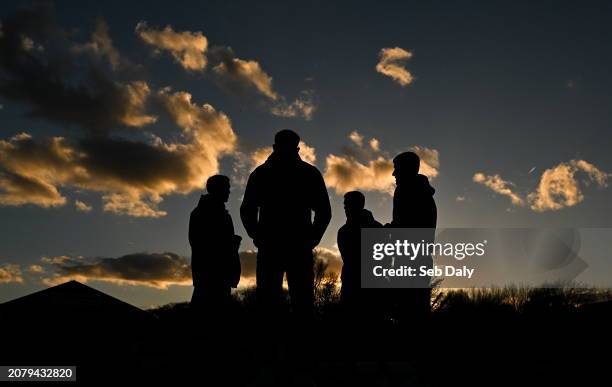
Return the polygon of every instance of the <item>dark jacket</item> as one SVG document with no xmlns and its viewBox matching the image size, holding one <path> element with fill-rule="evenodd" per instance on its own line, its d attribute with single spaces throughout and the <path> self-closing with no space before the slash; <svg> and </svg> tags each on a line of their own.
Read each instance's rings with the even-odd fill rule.
<svg viewBox="0 0 612 387">
<path fill-rule="evenodd" d="M 192 250 L 192 274 L 194 286 L 227 286 L 236 287 L 240 278 L 240 264 L 238 252 L 239 243 L 238 238 L 234 233 L 234 228 L 231 216 L 225 208 L 225 203 L 214 199 L 209 195 L 202 195 L 197 206 L 191 213 L 189 225 L 189 240 Z"/>
<path fill-rule="evenodd" d="M 411 231 L 412 243 L 419 243 L 421 240 L 432 244 L 435 240 L 435 230 L 437 223 L 437 208 L 433 196 L 436 190 L 429 184 L 428 177 L 418 174 L 412 179 L 404 182 L 396 187 L 393 202 L 393 219 L 390 226 L 394 228 L 408 228 L 419 229 Z M 430 278 L 425 276 L 419 276 L 411 280 L 411 287 L 424 288 L 430 286 Z M 420 257 L 414 262 L 429 268 L 433 267 L 433 260 L 431 255 L 425 255 Z M 428 298 L 427 293 L 421 297 Z"/>
<path fill-rule="evenodd" d="M 437 208 L 433 197 L 435 190 L 429 183 L 428 179 L 425 175 L 418 174 L 411 180 L 396 187 L 393 200 L 393 218 L 391 223 L 391 227 L 400 228 L 428 228 L 435 229 L 437 222 Z"/>
<path fill-rule="evenodd" d="M 254 170 L 249 177 L 240 211 L 242 221 L 247 232 L 258 248 L 265 247 L 281 248 L 285 247 L 311 249 L 319 243 L 331 218 L 331 209 L 328 194 L 323 178 L 317 168 L 305 162 L 296 154 L 292 157 L 281 157 L 274 152 L 265 162 Z"/>
<path fill-rule="evenodd" d="M 350 286 L 360 287 L 361 233 L 361 228 L 375 228 L 382 227 L 381 223 L 375 220 L 372 214 L 369 210 L 364 209 L 359 217 L 355 219 L 351 219 L 338 230 L 337 239 L 338 246 L 343 263 L 341 278 L 343 287 Z"/>
</svg>

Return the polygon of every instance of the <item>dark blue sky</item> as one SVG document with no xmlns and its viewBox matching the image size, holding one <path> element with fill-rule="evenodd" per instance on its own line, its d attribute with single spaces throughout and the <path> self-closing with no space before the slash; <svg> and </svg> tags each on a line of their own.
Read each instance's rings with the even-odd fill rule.
<svg viewBox="0 0 612 387">
<path fill-rule="evenodd" d="M 120 55 L 138 67 L 134 72 L 154 90 L 170 85 L 174 91 L 188 91 L 196 104 L 208 103 L 229 116 L 241 151 L 247 152 L 269 145 L 276 130 L 292 127 L 316 151 L 318 168 L 325 172 L 328 154 L 344 155 L 351 131 L 357 131 L 367 139 L 376 137 L 386 158 L 417 145 L 439 151 L 439 175 L 432 180 L 439 209 L 439 226 L 558 226 L 609 227 L 612 202 L 606 189 L 577 177 L 584 200 L 558 210 L 534 211 L 529 205 L 513 206 L 509 198 L 473 181 L 474 174 L 496 175 L 514 183 L 513 191 L 525 198 L 536 189 L 544 171 L 571 160 L 585 160 L 604 172 L 612 172 L 612 27 L 612 3 L 605 1 L 529 1 L 327 2 L 174 1 L 170 2 L 83 1 L 55 4 L 57 22 L 75 42 L 87 42 L 98 18 L 106 20 L 109 36 Z M 201 192 L 164 195 L 160 206 L 168 215 L 157 218 L 132 217 L 103 211 L 100 192 L 61 185 L 60 192 L 69 200 L 65 206 L 46 208 L 30 204 L 0 207 L 0 265 L 20 264 L 25 283 L 0 284 L 0 302 L 43 286 L 28 278 L 27 266 L 39 262 L 42 256 L 118 257 L 135 252 L 171 252 L 188 257 L 190 252 L 186 236 L 188 215 Z M 210 74 L 184 71 L 168 54 L 155 55 L 135 34 L 135 27 L 141 20 L 154 29 L 170 25 L 176 31 L 201 31 L 211 45 L 231 46 L 238 58 L 257 61 L 273 79 L 274 89 L 291 101 L 303 90 L 313 90 L 316 110 L 311 120 L 273 116 L 261 103 L 261 98 L 230 94 L 212 80 Z M 79 127 L 28 116 L 29 103 L 0 93 L 0 139 L 7 140 L 23 130 L 36 137 L 54 136 L 79 137 Z M 158 304 L 187 298 L 191 289 L 182 285 L 160 290 L 95 282 L 99 287 L 138 305 Z M 400 47 L 414 54 L 404 65 L 416 80 L 404 88 L 375 70 L 381 48 Z M 331 186 L 329 191 L 334 213 L 322 245 L 332 249 L 337 229 L 344 221 L 341 198 Z M 390 221 L 390 196 L 385 192 L 367 191 L 367 204 L 382 222 Z M 246 237 L 237 214 L 243 187 L 236 185 L 228 205 L 238 232 Z M 7 19 L 28 2 L 3 2 L 0 6 L 0 22 Z M 163 117 L 149 129 L 166 140 L 176 135 Z M 221 172 L 230 175 L 235 161 L 230 154 L 221 159 Z M 94 207 L 90 213 L 78 212 L 71 202 L 77 198 Z M 253 247 L 245 238 L 244 248 Z"/>
</svg>

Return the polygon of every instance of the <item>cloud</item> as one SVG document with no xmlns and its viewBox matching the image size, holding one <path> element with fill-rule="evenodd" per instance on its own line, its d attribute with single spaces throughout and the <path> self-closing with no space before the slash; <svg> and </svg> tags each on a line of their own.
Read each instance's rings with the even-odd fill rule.
<svg viewBox="0 0 612 387">
<path fill-rule="evenodd" d="M 68 256 L 42 257 L 39 264 L 33 264 L 28 267 L 29 279 L 51 286 L 74 280 L 85 283 L 89 281 L 98 281 L 107 282 L 123 286 L 144 286 L 163 290 L 167 290 L 171 286 L 192 286 L 191 265 L 188 259 L 177 254 L 169 252 L 159 253 L 142 252 L 124 255 L 119 257 L 96 257 L 88 258 L 80 256 Z M 256 276 L 257 256 L 257 250 L 244 250 L 239 253 L 241 265 L 241 287 L 254 285 Z M 342 262 L 339 252 L 336 248 L 317 247 L 316 251 L 317 257 L 327 263 L 329 271 L 337 274 L 341 273 Z M 0 267 L 0 283 L 15 282 L 23 283 L 24 279 L 19 265 L 5 265 Z"/>
<path fill-rule="evenodd" d="M 362 147 L 364 138 L 361 134 L 356 131 L 354 131 L 349 134 L 349 139 L 359 147 Z"/>
<path fill-rule="evenodd" d="M 379 61 L 376 66 L 376 71 L 391 78 L 403 87 L 413 82 L 414 78 L 410 72 L 404 67 L 405 62 L 414 55 L 410 52 L 398 47 L 393 48 L 383 48 L 379 53 Z"/>
<path fill-rule="evenodd" d="M 43 266 L 37 264 L 33 264 L 28 267 L 28 271 L 29 271 L 32 273 L 40 274 L 45 272 L 45 270 L 43 267 Z"/>
<path fill-rule="evenodd" d="M 257 61 L 251 60 L 244 60 L 236 57 L 231 47 L 217 46 L 211 49 L 209 56 L 213 64 L 212 71 L 221 86 L 232 92 L 239 94 L 243 94 L 250 89 L 254 89 L 268 98 L 274 101 L 278 99 L 278 94 L 273 90 L 272 83 L 272 77 L 265 72 Z"/>
<path fill-rule="evenodd" d="M 93 208 L 89 205 L 79 200 L 75 200 L 75 208 L 79 211 L 84 212 L 88 212 L 92 211 Z"/>
<path fill-rule="evenodd" d="M 87 282 L 92 280 L 109 282 L 121 285 L 139 285 L 162 289 L 166 289 L 171 285 L 191 285 L 191 269 L 189 263 L 185 258 L 172 253 L 135 253 L 116 258 L 68 259 L 62 259 L 51 263 L 50 274 L 41 279 L 43 283 L 51 286 L 71 280 L 77 280 L 81 282 Z"/>
<path fill-rule="evenodd" d="M 145 82 L 138 80 L 126 82 L 113 79 L 115 72 L 110 69 L 118 58 L 118 54 L 112 45 L 105 24 L 99 24 L 90 43 L 82 43 L 69 40 L 73 35 L 56 24 L 53 8 L 46 3 L 38 3 L 34 7 L 20 9 L 13 15 L 3 19 L 2 28 L 3 36 L 0 40 L 0 71 L 4 74 L 0 79 L 0 95 L 8 100 L 27 104 L 30 116 L 49 120 L 64 126 L 86 128 L 97 135 L 131 127 L 140 127 L 155 122 L 156 117 L 145 114 L 145 100 L 149 90 Z M 101 62 L 100 57 L 109 59 Z"/>
<path fill-rule="evenodd" d="M 519 206 L 528 205 L 530 209 L 539 212 L 550 210 L 558 210 L 576 205 L 584 200 L 584 195 L 580 187 L 581 183 L 575 176 L 580 172 L 586 174 L 587 179 L 581 182 L 586 185 L 592 182 L 601 187 L 607 187 L 607 181 L 612 175 L 599 169 L 594 165 L 584 160 L 571 160 L 567 162 L 562 162 L 552 168 L 545 170 L 542 174 L 536 189 L 526 195 L 526 199 L 514 191 L 514 184 L 501 178 L 499 175 L 487 176 L 481 173 L 476 173 L 473 177 L 473 181 L 484 185 L 490 188 L 496 193 L 510 197 L 513 205 Z"/>
<path fill-rule="evenodd" d="M 520 206 L 524 204 L 524 200 L 518 194 L 514 192 L 513 183 L 503 179 L 498 175 L 486 176 L 482 173 L 476 173 L 473 177 L 473 181 L 480 184 L 484 185 L 500 195 L 508 196 L 511 200 L 512 204 Z"/>
<path fill-rule="evenodd" d="M 584 160 L 571 160 L 568 162 L 559 164 L 553 168 L 547 169 L 543 172 L 536 190 L 528 195 L 528 199 L 532 210 L 540 212 L 548 210 L 558 210 L 567 207 L 573 206 L 584 200 L 584 196 L 582 192 L 578 181 L 575 176 L 577 172 L 584 172 L 588 178 L 588 182 L 592 182 L 601 187 L 607 187 L 607 181 L 611 175 L 598 169 L 598 168 Z"/>
<path fill-rule="evenodd" d="M 287 103 L 284 97 L 281 97 L 279 102 L 271 107 L 271 113 L 276 116 L 290 118 L 297 117 L 301 117 L 308 121 L 311 120 L 317 108 L 314 99 L 314 90 L 303 90 L 295 100 L 289 103 Z"/>
<path fill-rule="evenodd" d="M 142 21 L 137 24 L 135 31 L 139 38 L 147 44 L 154 47 L 157 52 L 164 51 L 168 51 L 172 56 L 184 69 L 192 71 L 203 71 L 207 63 L 206 52 L 208 48 L 208 39 L 200 32 L 196 32 L 184 31 L 180 32 L 174 31 L 170 24 L 161 30 L 149 27 L 146 22 Z"/>
<path fill-rule="evenodd" d="M 77 52 L 88 50 L 102 58 L 106 58 L 114 70 L 120 65 L 120 55 L 118 51 L 114 46 L 112 40 L 109 35 L 109 29 L 107 24 L 104 19 L 98 19 L 96 23 L 96 27 L 91 36 L 91 41 L 83 44 L 76 44 L 71 47 Z"/>
<path fill-rule="evenodd" d="M 331 154 L 326 157 L 326 166 L 324 176 L 327 186 L 335 189 L 336 193 L 340 195 L 353 190 L 379 191 L 391 194 L 394 186 L 394 180 L 392 175 L 393 167 L 392 161 L 380 156 L 373 160 L 369 160 L 365 164 L 349 156 L 338 156 Z"/>
<path fill-rule="evenodd" d="M 419 172 L 420 173 L 427 176 L 431 178 L 437 177 L 439 173 L 439 154 L 438 150 L 425 147 L 421 146 L 414 146 L 408 149 L 417 154 L 421 160 Z"/>
<path fill-rule="evenodd" d="M 269 103 L 265 103 L 271 114 L 282 117 L 299 117 L 309 120 L 313 117 L 316 107 L 314 100 L 314 90 L 302 90 L 292 102 L 274 90 L 272 77 L 264 70 L 259 62 L 255 60 L 248 60 L 237 57 L 232 48 L 227 46 L 219 45 L 209 48 L 207 39 L 202 32 L 183 31 L 179 32 L 173 30 L 172 26 L 167 26 L 162 30 L 151 28 L 147 26 L 146 22 L 140 22 L 136 27 L 136 33 L 144 42 L 154 47 L 159 52 L 163 50 L 169 51 L 178 63 L 185 69 L 195 71 L 204 71 L 208 68 L 217 84 L 223 89 L 233 94 L 244 96 L 253 90 L 266 98 Z"/>
<path fill-rule="evenodd" d="M 331 154 L 327 156 L 324 176 L 327 186 L 335 189 L 337 194 L 341 195 L 352 190 L 378 191 L 392 194 L 395 186 L 395 181 L 392 175 L 393 169 L 393 159 L 380 149 L 380 142 L 376 139 L 370 139 L 367 143 L 362 135 L 355 131 L 348 135 L 352 145 L 343 149 L 343 155 Z M 439 163 L 437 150 L 419 146 L 415 146 L 409 149 L 421 156 L 421 166 L 419 172 L 431 178 L 438 176 Z"/>
<path fill-rule="evenodd" d="M 0 283 L 24 283 L 23 278 L 20 266 L 15 264 L 5 264 L 0 267 Z"/>
<path fill-rule="evenodd" d="M 187 286 L 192 286 L 191 266 L 189 260 L 174 253 L 167 252 L 163 253 L 134 253 L 115 258 L 100 257 L 92 258 L 61 256 L 41 259 L 41 265 L 31 265 L 29 271 L 34 275 L 38 275 L 38 281 L 51 286 L 71 280 L 76 280 L 81 282 L 96 281 L 110 282 L 118 285 L 143 286 L 166 290 L 170 285 Z M 240 251 L 241 271 L 240 287 L 255 285 L 257 252 L 252 250 Z M 337 268 L 338 266 L 332 250 L 328 250 L 332 253 L 326 253 L 325 258 L 333 261 L 331 267 Z M 0 283 L 2 276 L 2 271 L 0 271 Z"/>
<path fill-rule="evenodd" d="M 44 180 L 34 176 L 23 176 L 4 169 L 0 167 L 0 205 L 5 206 L 19 206 L 27 204 L 32 204 L 44 207 L 52 207 L 61 206 L 66 203 L 66 198 L 62 196 L 54 185 Z"/>
<path fill-rule="evenodd" d="M 163 195 L 178 193 L 186 194 L 203 186 L 205 179 L 219 171 L 218 159 L 234 150 L 237 140 L 228 117 L 207 104 L 200 106 L 193 103 L 189 93 L 163 89 L 156 94 L 155 98 L 160 107 L 181 130 L 179 141 L 167 142 L 151 133 L 147 142 L 136 141 L 118 137 L 88 137 L 71 142 L 62 137 L 51 137 L 37 141 L 25 132 L 7 140 L 0 140 L 0 205 L 21 205 L 29 203 L 46 207 L 63 205 L 67 201 L 59 192 L 60 187 L 70 187 L 103 193 L 104 210 L 137 217 L 163 217 L 167 212 L 157 209 Z"/>
<path fill-rule="evenodd" d="M 135 31 L 142 41 L 152 46 L 159 52 L 163 50 L 170 52 L 173 57 L 184 69 L 192 71 L 204 71 L 209 62 L 212 73 L 220 85 L 227 90 L 238 94 L 242 94 L 249 90 L 254 89 L 271 100 L 276 100 L 279 96 L 272 88 L 272 77 L 263 70 L 259 62 L 252 60 L 246 60 L 238 58 L 230 47 L 222 46 L 208 47 L 208 41 L 202 32 L 176 31 L 169 25 L 162 30 L 151 28 L 144 22 L 139 22 L 136 27 Z"/>
</svg>

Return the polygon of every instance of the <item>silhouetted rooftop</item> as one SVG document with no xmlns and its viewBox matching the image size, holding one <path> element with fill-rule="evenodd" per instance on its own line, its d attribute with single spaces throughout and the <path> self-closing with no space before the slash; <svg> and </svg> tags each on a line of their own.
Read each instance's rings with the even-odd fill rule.
<svg viewBox="0 0 612 387">
<path fill-rule="evenodd" d="M 43 319 L 42 321 L 69 319 L 73 322 L 80 319 L 93 319 L 97 322 L 112 320 L 124 322 L 129 321 L 145 321 L 155 319 L 150 313 L 79 282 L 73 280 L 68 282 L 55 286 L 0 304 L 0 315 L 3 320 L 8 319 L 12 321 L 18 320 L 27 316 L 29 320 L 38 317 Z"/>
</svg>

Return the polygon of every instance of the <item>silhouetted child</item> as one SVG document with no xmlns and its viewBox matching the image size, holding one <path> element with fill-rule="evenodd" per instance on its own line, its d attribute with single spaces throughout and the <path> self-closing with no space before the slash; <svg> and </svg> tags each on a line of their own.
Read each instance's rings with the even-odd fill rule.
<svg viewBox="0 0 612 387">
<path fill-rule="evenodd" d="M 191 302 L 192 307 L 225 307 L 229 301 L 232 287 L 237 287 L 241 273 L 238 249 L 242 238 L 234 233 L 233 221 L 225 206 L 230 194 L 230 182 L 228 176 L 216 175 L 208 179 L 206 185 L 207 194 L 201 196 L 198 205 L 191 213 L 189 225 L 189 240 L 192 250 L 192 273 L 194 290 Z"/>
<path fill-rule="evenodd" d="M 343 262 L 341 278 L 342 285 L 341 292 L 341 301 L 346 307 L 351 308 L 356 306 L 361 301 L 359 295 L 361 293 L 360 259 L 361 243 L 361 229 L 382 227 L 381 223 L 375 220 L 371 212 L 365 208 L 365 197 L 360 191 L 352 191 L 344 194 L 344 207 L 347 220 L 345 224 L 338 230 L 337 241 Z"/>
</svg>

